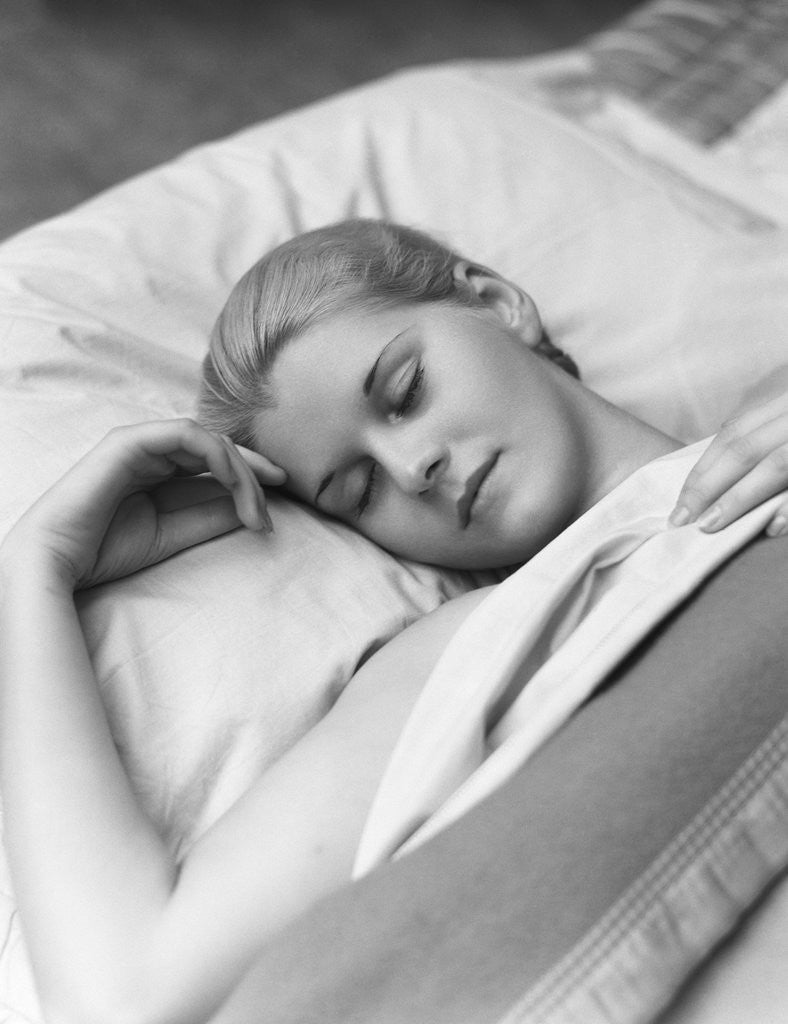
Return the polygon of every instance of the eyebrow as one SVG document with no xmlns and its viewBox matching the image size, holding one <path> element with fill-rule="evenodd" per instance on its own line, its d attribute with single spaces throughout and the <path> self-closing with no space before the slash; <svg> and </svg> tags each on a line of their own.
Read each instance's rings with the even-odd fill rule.
<svg viewBox="0 0 788 1024">
<path fill-rule="evenodd" d="M 409 329 L 407 328 L 397 334 L 386 343 L 378 355 L 365 379 L 363 386 L 364 395 L 368 397 L 373 386 L 376 373 L 379 365 L 383 357 L 390 347 L 393 344 Z"/>
<path fill-rule="evenodd" d="M 374 362 L 363 383 L 363 392 L 365 397 L 369 397 L 375 380 L 375 376 L 382 358 L 389 349 L 409 328 L 405 328 L 388 341 L 383 347 Z M 322 478 L 315 493 L 313 504 L 317 505 L 319 499 L 322 494 L 331 483 L 335 476 L 335 471 L 332 470 Z"/>
</svg>

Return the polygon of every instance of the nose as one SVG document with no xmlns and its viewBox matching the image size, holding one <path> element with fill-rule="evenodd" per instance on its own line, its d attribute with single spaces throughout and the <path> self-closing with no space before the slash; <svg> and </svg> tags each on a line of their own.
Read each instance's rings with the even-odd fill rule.
<svg viewBox="0 0 788 1024">
<path fill-rule="evenodd" d="M 448 454 L 443 446 L 433 440 L 422 438 L 407 438 L 398 433 L 396 437 L 389 437 L 378 442 L 373 456 L 397 487 L 408 495 L 417 496 L 426 494 L 438 483 L 448 463 Z"/>
</svg>

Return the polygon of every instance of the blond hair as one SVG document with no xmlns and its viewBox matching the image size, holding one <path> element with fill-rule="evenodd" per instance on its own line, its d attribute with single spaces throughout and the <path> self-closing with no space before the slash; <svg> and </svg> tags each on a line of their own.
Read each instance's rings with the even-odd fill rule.
<svg viewBox="0 0 788 1024">
<path fill-rule="evenodd" d="M 269 373 L 281 346 L 316 323 L 353 308 L 377 308 L 403 303 L 442 302 L 457 305 L 473 305 L 477 300 L 471 289 L 454 279 L 454 267 L 463 257 L 422 232 L 384 221 L 358 219 L 345 221 L 296 236 L 265 255 L 244 274 L 232 291 L 212 331 L 208 353 L 204 357 L 197 415 L 204 426 L 231 437 L 236 443 L 255 448 L 255 420 L 260 410 L 273 404 Z M 538 348 L 573 372 L 569 359 L 552 346 L 545 334 Z"/>
</svg>

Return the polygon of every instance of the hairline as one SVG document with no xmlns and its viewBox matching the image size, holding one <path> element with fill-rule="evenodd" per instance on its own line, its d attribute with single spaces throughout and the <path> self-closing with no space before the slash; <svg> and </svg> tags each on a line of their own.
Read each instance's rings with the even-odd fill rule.
<svg viewBox="0 0 788 1024">
<path fill-rule="evenodd" d="M 330 311 L 315 311 L 308 315 L 298 327 L 282 333 L 276 340 L 260 347 L 264 350 L 260 383 L 261 391 L 268 390 L 268 395 L 262 394 L 259 411 L 275 410 L 279 404 L 273 393 L 273 384 L 271 376 L 282 350 L 318 325 L 325 325 L 344 315 L 365 312 L 378 312 L 400 307 L 404 308 L 430 305 L 445 305 L 460 308 L 464 307 L 473 308 L 473 303 L 469 302 L 457 291 L 438 298 L 376 294 L 364 291 L 363 281 L 354 287 L 348 289 L 347 304 L 340 306 L 338 302 Z"/>
</svg>

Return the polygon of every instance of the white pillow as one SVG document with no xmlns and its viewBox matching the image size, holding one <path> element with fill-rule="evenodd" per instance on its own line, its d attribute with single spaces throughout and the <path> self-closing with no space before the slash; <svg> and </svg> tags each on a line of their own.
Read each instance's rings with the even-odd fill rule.
<svg viewBox="0 0 788 1024">
<path fill-rule="evenodd" d="M 576 356 L 591 387 L 687 441 L 713 431 L 746 385 L 786 358 L 786 236 L 777 230 L 739 231 L 730 222 L 703 218 L 681 188 L 669 193 L 660 179 L 547 110 L 450 67 L 406 72 L 194 151 L 0 245 L 0 536 L 31 501 L 113 424 L 191 413 L 207 333 L 233 282 L 262 252 L 297 232 L 348 216 L 384 216 L 425 228 L 523 284 L 536 298 L 556 341 Z M 174 847 L 183 848 L 227 807 L 254 776 L 321 714 L 361 659 L 410 620 L 477 581 L 396 560 L 341 526 L 272 496 L 273 539 L 238 531 L 128 580 L 101 587 L 80 597 L 80 612 L 115 732 L 147 808 Z M 8 880 L 0 880 L 0 915 L 5 942 L 0 960 L 0 992 L 8 1021 L 40 1019 Z"/>
<path fill-rule="evenodd" d="M 3 530 L 42 489 L 113 424 L 191 412 L 208 331 L 234 280 L 263 252 L 294 233 L 352 215 L 383 216 L 432 230 L 469 255 L 506 273 L 532 292 L 556 341 L 575 355 L 589 384 L 659 426 L 688 440 L 712 431 L 745 385 L 785 358 L 782 328 L 788 313 L 788 292 L 781 286 L 787 244 L 777 230 L 751 235 L 704 219 L 658 179 L 555 114 L 450 68 L 407 72 L 204 146 L 9 241 L 0 248 L 0 406 Z M 348 530 L 281 499 L 273 498 L 274 539 L 237 532 L 140 575 L 87 593 L 80 601 L 83 622 L 117 735 L 151 813 L 175 845 L 188 842 L 224 809 L 251 778 L 319 716 L 365 654 L 416 617 L 477 580 L 395 560 Z"/>
</svg>

